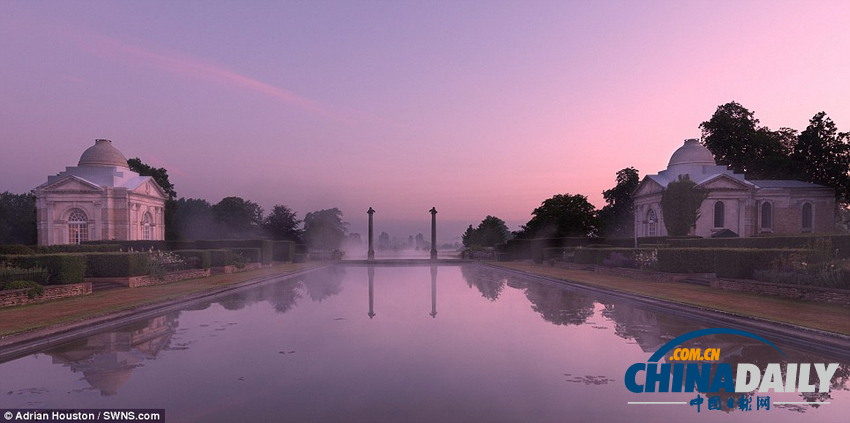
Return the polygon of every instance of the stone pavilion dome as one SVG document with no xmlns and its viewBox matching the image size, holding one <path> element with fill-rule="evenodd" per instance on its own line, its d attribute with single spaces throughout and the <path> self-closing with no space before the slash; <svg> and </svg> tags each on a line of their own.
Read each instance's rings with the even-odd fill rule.
<svg viewBox="0 0 850 423">
<path fill-rule="evenodd" d="M 90 147 L 84 151 L 79 160 L 78 166 L 114 166 L 127 168 L 128 166 L 126 157 L 116 148 L 112 144 L 110 140 L 104 139 L 97 139 L 94 146 Z"/>
<path fill-rule="evenodd" d="M 668 164 L 668 169 L 678 165 L 717 166 L 712 154 L 705 146 L 701 145 L 697 139 L 687 139 L 682 147 L 678 148 L 671 157 Z"/>
</svg>

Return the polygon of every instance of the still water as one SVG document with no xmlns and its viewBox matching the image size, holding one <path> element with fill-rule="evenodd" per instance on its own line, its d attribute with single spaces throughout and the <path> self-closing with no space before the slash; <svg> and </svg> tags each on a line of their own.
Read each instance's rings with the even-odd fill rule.
<svg viewBox="0 0 850 423">
<path fill-rule="evenodd" d="M 772 401 L 829 401 L 823 406 L 771 404 L 770 409 L 735 409 L 707 410 L 707 394 L 699 412 L 691 405 L 633 405 L 630 401 L 688 402 L 698 393 L 633 394 L 624 387 L 624 373 L 631 364 L 646 361 L 660 346 L 679 335 L 709 326 L 685 318 L 648 311 L 636 303 L 599 297 L 476 265 L 428 267 L 333 267 L 255 287 L 123 328 L 70 342 L 66 345 L 0 364 L 0 408 L 164 408 L 169 422 L 248 421 L 327 421 L 532 422 L 579 421 L 844 421 L 850 410 L 850 366 L 845 358 L 822 357 L 807 350 L 774 342 L 789 358 L 764 343 L 744 337 L 721 334 L 697 339 L 687 347 L 720 348 L 721 362 L 754 363 L 763 368 L 769 363 L 840 363 L 827 394 L 769 393 Z"/>
</svg>

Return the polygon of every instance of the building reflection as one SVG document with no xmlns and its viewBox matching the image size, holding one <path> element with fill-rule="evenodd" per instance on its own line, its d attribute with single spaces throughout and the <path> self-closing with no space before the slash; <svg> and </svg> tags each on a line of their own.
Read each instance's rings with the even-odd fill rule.
<svg viewBox="0 0 850 423">
<path fill-rule="evenodd" d="M 134 369 L 140 366 L 146 360 L 153 360 L 167 347 L 178 324 L 179 311 L 135 324 L 120 330 L 98 334 L 60 346 L 44 353 L 52 358 L 52 363 L 70 367 L 74 373 L 82 372 L 83 377 L 91 387 L 99 391 L 104 396 L 116 395 L 118 391 L 131 377 Z"/>
</svg>

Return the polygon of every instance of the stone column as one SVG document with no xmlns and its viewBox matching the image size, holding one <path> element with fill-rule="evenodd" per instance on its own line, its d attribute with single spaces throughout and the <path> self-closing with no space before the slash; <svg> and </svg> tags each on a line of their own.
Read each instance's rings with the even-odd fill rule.
<svg viewBox="0 0 850 423">
<path fill-rule="evenodd" d="M 369 310 L 368 315 L 370 319 L 376 316 L 376 314 L 374 311 L 374 279 L 375 271 L 374 266 L 369 265 L 368 269 L 368 273 L 369 281 L 368 287 L 369 291 Z"/>
<path fill-rule="evenodd" d="M 368 247 L 367 260 L 374 260 L 374 256 L 375 254 L 374 250 L 373 237 L 373 215 L 376 211 L 370 207 L 367 212 L 368 216 Z"/>
<path fill-rule="evenodd" d="M 432 264 L 431 269 L 431 307 L 432 307 L 430 315 L 433 318 L 435 318 L 437 314 L 436 308 L 437 292 L 436 278 L 437 276 L 437 266 Z"/>
<path fill-rule="evenodd" d="M 436 237 L 436 216 L 437 212 L 434 206 L 430 211 L 432 216 L 431 229 L 431 245 L 430 256 L 431 260 L 437 260 Z"/>
</svg>

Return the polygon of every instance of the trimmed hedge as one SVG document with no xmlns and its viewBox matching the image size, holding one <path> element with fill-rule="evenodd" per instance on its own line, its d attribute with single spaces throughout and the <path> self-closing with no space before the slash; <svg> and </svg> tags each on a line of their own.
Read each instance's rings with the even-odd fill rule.
<svg viewBox="0 0 850 423">
<path fill-rule="evenodd" d="M 714 267 L 717 277 L 739 279 L 752 279 L 754 271 L 771 268 L 776 260 L 783 257 L 787 257 L 793 254 L 801 254 L 805 255 L 814 253 L 814 250 L 806 249 L 717 249 L 714 258 Z"/>
<path fill-rule="evenodd" d="M 213 250 L 202 250 L 208 252 L 210 256 L 210 265 L 213 267 L 218 267 L 229 266 L 234 264 L 233 255 L 233 251 L 226 249 L 217 249 Z"/>
<path fill-rule="evenodd" d="M 195 241 L 197 249 L 229 249 L 234 250 L 256 248 L 261 250 L 261 254 L 259 259 L 251 262 L 261 262 L 265 264 L 271 264 L 273 260 L 273 250 L 274 246 L 273 241 L 269 240 L 199 240 Z"/>
<path fill-rule="evenodd" d="M 632 261 L 634 260 L 637 253 L 644 252 L 650 252 L 654 250 L 650 248 L 619 248 L 613 247 L 601 248 L 588 246 L 588 248 L 580 248 L 575 250 L 574 259 L 575 263 L 580 264 L 590 264 L 605 265 L 606 259 L 609 259 L 612 254 L 617 253 L 627 260 Z"/>
<path fill-rule="evenodd" d="M 64 284 L 81 283 L 86 273 L 86 259 L 85 255 L 77 254 L 38 254 L 34 255 L 3 256 L 0 261 L 10 262 L 13 266 L 23 268 L 31 268 L 38 267 L 46 269 L 48 273 L 48 280 L 47 284 Z"/>
<path fill-rule="evenodd" d="M 291 241 L 273 241 L 273 260 L 281 262 L 289 262 L 293 261 L 294 256 L 295 252 L 295 243 Z"/>
<path fill-rule="evenodd" d="M 88 241 L 83 243 L 82 246 L 87 246 L 91 247 L 96 246 L 113 244 L 118 246 L 118 248 L 108 251 L 118 251 L 120 250 L 126 252 L 131 250 L 134 252 L 146 252 L 151 250 L 160 251 L 164 251 L 168 250 L 168 245 L 166 241 L 160 240 L 111 240 L 107 241 Z"/>
<path fill-rule="evenodd" d="M 262 250 L 259 248 L 231 248 L 234 254 L 239 254 L 245 259 L 245 263 L 258 263 L 262 262 L 263 255 L 262 254 Z"/>
<path fill-rule="evenodd" d="M 34 247 L 27 246 L 18 244 L 13 244 L 9 245 L 0 245 L 0 255 L 28 255 L 35 254 Z"/>
<path fill-rule="evenodd" d="M 85 277 L 130 277 L 146 275 L 150 273 L 150 257 L 148 253 L 142 252 L 118 252 L 116 253 L 93 253 L 85 254 L 86 264 Z"/>
<path fill-rule="evenodd" d="M 746 248 L 769 249 L 796 249 L 813 247 L 818 239 L 827 239 L 831 241 L 833 250 L 837 250 L 838 258 L 850 258 L 850 234 L 830 235 L 808 235 L 784 236 L 769 236 L 738 238 L 711 238 L 683 239 L 669 238 L 668 241 L 671 247 L 680 248 Z"/>
<path fill-rule="evenodd" d="M 303 244 L 297 244 L 294 251 L 293 262 L 298 263 L 302 263 L 307 262 L 308 256 L 309 251 L 307 245 Z"/>
<path fill-rule="evenodd" d="M 675 273 L 715 273 L 714 259 L 715 254 L 721 249 L 711 248 L 663 248 L 657 250 L 658 270 L 662 272 Z"/>
<path fill-rule="evenodd" d="M 192 268 L 203 269 L 209 269 L 211 265 L 211 257 L 210 250 L 205 250 L 196 249 L 192 250 L 177 250 L 173 252 L 180 256 L 189 263 L 190 262 L 194 262 Z"/>
</svg>

